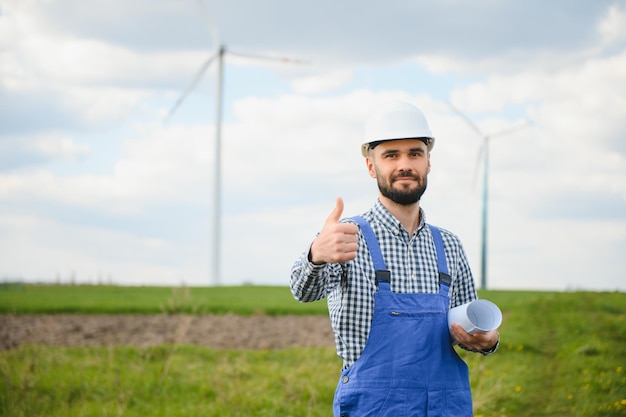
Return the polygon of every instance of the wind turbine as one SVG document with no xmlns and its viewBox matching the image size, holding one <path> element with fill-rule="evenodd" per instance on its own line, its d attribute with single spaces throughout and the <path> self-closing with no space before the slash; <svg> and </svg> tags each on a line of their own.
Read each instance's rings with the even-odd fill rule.
<svg viewBox="0 0 626 417">
<path fill-rule="evenodd" d="M 463 113 L 454 106 L 451 102 L 446 102 L 457 115 L 458 115 L 477 133 L 482 137 L 483 141 L 479 154 L 477 164 L 480 163 L 480 157 L 482 156 L 483 163 L 482 176 L 482 201 L 481 224 L 481 289 L 487 289 L 487 249 L 488 209 L 488 188 L 489 183 L 488 179 L 489 163 L 489 143 L 492 139 L 506 135 L 530 126 L 530 122 L 526 121 L 524 124 L 510 127 L 492 134 L 485 134 Z"/>
<path fill-rule="evenodd" d="M 220 285 L 221 279 L 220 257 L 221 253 L 220 247 L 221 239 L 221 188 L 222 180 L 221 153 L 223 106 L 224 68 L 224 59 L 226 54 L 259 60 L 276 61 L 287 63 L 303 63 L 304 61 L 286 58 L 282 58 L 249 54 L 237 53 L 227 50 L 226 46 L 219 42 L 214 42 L 218 46 L 216 50 L 201 66 L 195 76 L 173 106 L 165 120 L 169 120 L 174 113 L 203 77 L 213 62 L 217 61 L 217 98 L 215 128 L 215 153 L 214 176 L 214 200 L 213 223 L 213 272 L 213 285 Z M 204 3 L 199 0 L 198 2 L 209 24 L 213 39 L 217 41 L 216 25 L 212 25 L 212 20 Z"/>
</svg>

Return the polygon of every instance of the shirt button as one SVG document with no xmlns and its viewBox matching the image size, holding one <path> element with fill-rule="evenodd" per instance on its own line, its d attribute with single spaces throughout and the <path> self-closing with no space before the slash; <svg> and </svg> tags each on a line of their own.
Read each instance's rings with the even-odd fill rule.
<svg viewBox="0 0 626 417">
<path fill-rule="evenodd" d="M 349 377 L 347 376 L 343 376 L 342 381 L 344 384 L 348 382 L 349 381 Z"/>
<path fill-rule="evenodd" d="M 396 229 L 393 230 L 394 235 L 398 235 L 400 232 L 400 230 L 396 228 Z"/>
<path fill-rule="evenodd" d="M 417 278 L 415 274 L 412 274 L 410 277 L 411 280 L 416 280 Z"/>
</svg>

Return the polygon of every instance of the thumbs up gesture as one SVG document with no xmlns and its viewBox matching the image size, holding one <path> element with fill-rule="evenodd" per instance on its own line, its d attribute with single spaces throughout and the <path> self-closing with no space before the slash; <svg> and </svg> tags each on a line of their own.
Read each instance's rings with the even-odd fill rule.
<svg viewBox="0 0 626 417">
<path fill-rule="evenodd" d="M 339 223 L 344 208 L 344 204 L 342 198 L 338 197 L 336 201 L 336 206 L 328 217 L 320 233 L 314 241 L 309 252 L 309 258 L 312 263 L 319 265 L 326 263 L 340 263 L 352 260 L 356 257 L 358 246 L 358 226 L 350 223 Z"/>
</svg>

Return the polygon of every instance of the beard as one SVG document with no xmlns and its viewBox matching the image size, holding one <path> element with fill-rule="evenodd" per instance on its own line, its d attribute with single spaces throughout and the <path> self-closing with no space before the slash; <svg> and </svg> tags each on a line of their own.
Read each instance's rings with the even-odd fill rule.
<svg viewBox="0 0 626 417">
<path fill-rule="evenodd" d="M 427 187 L 427 176 L 421 177 L 410 172 L 403 172 L 393 176 L 387 181 L 379 175 L 377 175 L 377 181 L 379 190 L 383 196 L 400 205 L 411 205 L 417 203 L 421 198 Z M 413 188 L 403 184 L 401 188 L 393 188 L 393 183 L 399 178 L 411 178 L 417 180 L 417 185 Z"/>
</svg>

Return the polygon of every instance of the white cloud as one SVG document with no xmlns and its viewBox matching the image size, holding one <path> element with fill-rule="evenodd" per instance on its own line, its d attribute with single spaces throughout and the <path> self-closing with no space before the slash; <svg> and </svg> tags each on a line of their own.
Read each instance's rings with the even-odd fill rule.
<svg viewBox="0 0 626 417">
<path fill-rule="evenodd" d="M 117 161 L 109 174 L 87 174 L 57 176 L 46 170 L 40 169 L 23 172 L 10 173 L 0 176 L 0 195 L 7 199 L 28 197 L 100 210 L 127 213 L 138 212 L 148 205 L 173 199 L 180 202 L 198 201 L 198 190 L 205 186 L 211 173 L 210 167 L 214 158 L 208 141 L 213 132 L 205 127 L 187 127 L 175 126 L 166 128 L 157 123 L 137 128 L 137 136 L 127 138 L 123 145 L 123 156 Z M 54 140 L 47 137 L 34 142 L 41 148 L 41 152 L 47 151 L 50 156 L 75 156 L 75 152 L 82 152 L 86 149 L 85 145 L 78 145 L 66 139 Z"/>
<path fill-rule="evenodd" d="M 92 226 L 64 224 L 49 219 L 21 214 L 5 214 L 1 215 L 0 228 L 11 233 L 12 239 L 0 238 L 0 250 L 3 254 L 3 267 L 0 273 L 0 279 L 21 279 L 25 277 L 31 280 L 49 282 L 58 280 L 68 284 L 73 278 L 79 282 L 128 284 L 159 283 L 165 285 L 178 285 L 190 277 L 202 277 L 206 274 L 203 268 L 194 267 L 193 257 L 200 255 L 198 249 L 190 246 L 180 247 L 178 251 L 169 243 L 156 238 L 148 238 L 135 235 L 131 233 Z"/>
<path fill-rule="evenodd" d="M 480 197 L 474 178 L 482 139 L 443 102 L 449 98 L 487 135 L 532 119 L 532 126 L 493 140 L 490 149 L 490 281 L 497 288 L 615 288 L 623 262 L 626 196 L 625 99 L 624 9 L 621 3 L 565 2 L 540 6 L 511 0 L 501 5 L 452 3 L 459 17 L 471 7 L 476 19 L 456 19 L 442 3 L 368 6 L 355 2 L 305 4 L 306 14 L 289 2 L 275 8 L 257 4 L 207 3 L 225 43 L 236 51 L 311 59 L 316 65 L 292 67 L 270 66 L 283 84 L 260 85 L 252 71 L 236 71 L 248 61 L 232 59 L 226 78 L 223 142 L 223 282 L 286 283 L 289 266 L 318 230 L 338 195 L 345 197 L 347 216 L 369 209 L 376 195 L 375 183 L 367 176 L 359 150 L 364 119 L 374 103 L 393 98 L 408 99 L 423 107 L 437 139 L 428 189 L 423 202 L 429 220 L 460 234 L 478 276 Z M 166 127 L 158 119 L 215 46 L 196 4 L 170 2 L 35 2 L 7 2 L 0 20 L 0 98 L 11 105 L 1 113 L 0 250 L 11 258 L 0 274 L 50 277 L 59 271 L 65 276 L 73 269 L 83 276 L 102 274 L 154 283 L 208 283 L 214 162 L 214 93 L 201 85 Z M 402 81 L 377 75 L 391 66 L 403 75 Z M 597 271 L 606 280 L 586 280 Z M 206 82 L 214 83 L 214 74 L 209 72 Z M 359 79 L 366 67 L 367 79 Z"/>
<path fill-rule="evenodd" d="M 595 59 L 578 68 L 564 68 L 560 71 L 547 74 L 539 72 L 494 77 L 454 92 L 453 99 L 458 106 L 474 112 L 493 111 L 507 104 L 526 104 L 534 125 L 513 135 L 492 139 L 492 173 L 496 176 L 508 175 L 527 179 L 512 188 L 495 189 L 505 200 L 516 201 L 530 210 L 529 214 L 553 217 L 559 214 L 588 212 L 588 217 L 607 216 L 606 210 L 593 209 L 594 200 L 601 196 L 622 208 L 626 208 L 626 151 L 622 138 L 626 123 L 619 109 L 626 108 L 623 98 L 626 94 L 622 73 L 626 72 L 626 53 Z M 500 119 L 475 120 L 485 134 L 497 132 L 506 127 Z M 563 205 L 576 206 L 580 209 L 563 209 Z M 476 136 L 469 127 L 466 134 Z"/>
<path fill-rule="evenodd" d="M 30 136 L 6 136 L 0 138 L 0 166 L 5 170 L 56 160 L 78 160 L 86 156 L 90 153 L 90 148 L 88 144 L 78 142 L 73 138 L 64 133 L 58 132 L 52 132 L 47 134 L 37 134 Z"/>
<path fill-rule="evenodd" d="M 301 94 L 316 94 L 331 91 L 336 89 L 352 79 L 352 71 L 346 70 L 336 70 L 329 73 L 307 77 L 298 78 L 293 81 L 293 86 L 294 92 Z"/>
<path fill-rule="evenodd" d="M 77 143 L 69 137 L 53 137 L 49 138 L 39 138 L 34 141 L 32 145 L 35 151 L 54 158 L 60 157 L 63 158 L 69 158 L 74 159 L 88 154 L 90 150 L 89 146 L 85 144 Z"/>
<path fill-rule="evenodd" d="M 622 3 L 614 3 L 609 9 L 604 19 L 601 20 L 598 25 L 598 30 L 602 38 L 603 44 L 610 46 L 626 41 L 626 8 L 622 1 Z"/>
</svg>

